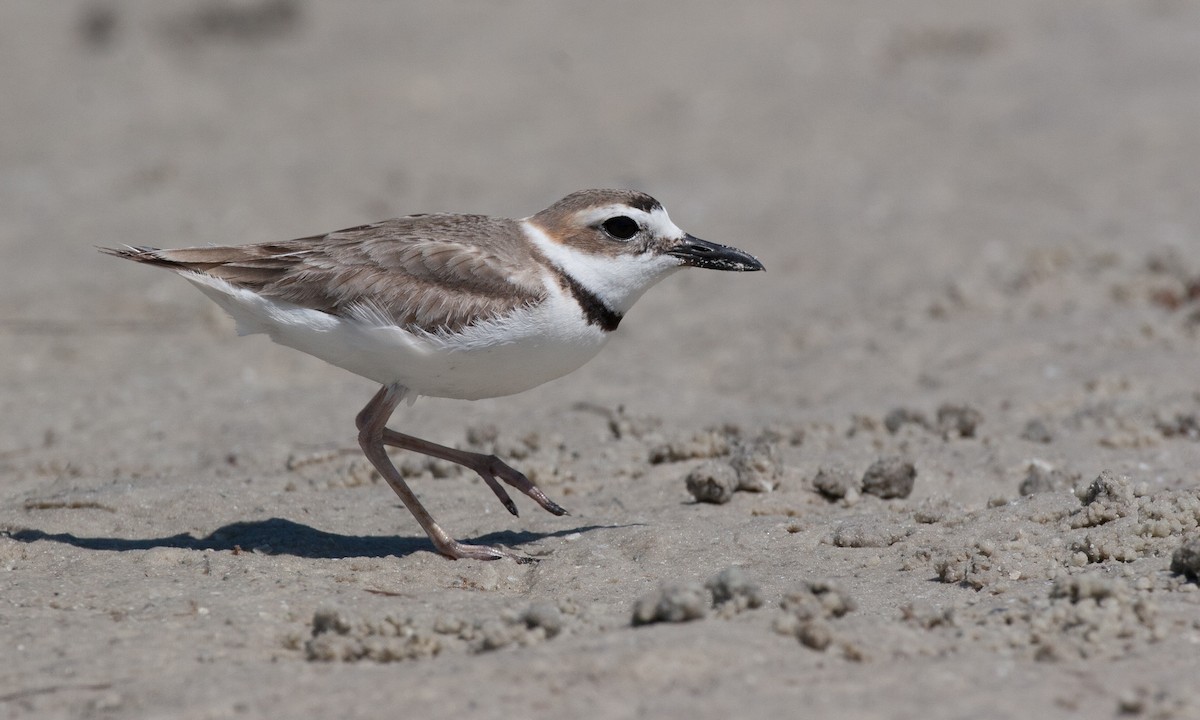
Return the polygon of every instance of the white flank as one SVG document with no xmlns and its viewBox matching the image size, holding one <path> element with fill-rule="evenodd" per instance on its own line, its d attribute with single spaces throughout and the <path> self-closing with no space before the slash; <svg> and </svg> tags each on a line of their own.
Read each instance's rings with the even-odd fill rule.
<svg viewBox="0 0 1200 720">
<path fill-rule="evenodd" d="M 236 319 L 238 334 L 267 333 L 275 342 L 309 354 L 381 384 L 400 384 L 414 394 L 461 399 L 477 399 L 515 394 L 570 373 L 592 358 L 606 344 L 609 334 L 586 322 L 576 302 L 547 277 L 548 300 L 498 319 L 477 323 L 455 333 L 410 331 L 397 326 L 377 308 L 359 307 L 346 318 L 263 297 L 201 273 L 180 273 Z"/>
</svg>

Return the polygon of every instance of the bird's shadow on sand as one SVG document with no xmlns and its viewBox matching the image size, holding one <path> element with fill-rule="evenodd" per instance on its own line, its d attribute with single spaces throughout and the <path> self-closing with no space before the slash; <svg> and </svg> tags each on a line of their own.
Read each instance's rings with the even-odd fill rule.
<svg viewBox="0 0 1200 720">
<path fill-rule="evenodd" d="M 5 535 L 20 542 L 52 541 L 90 550 L 117 551 L 144 550 L 161 547 L 198 550 L 233 551 L 257 551 L 261 553 L 325 559 L 401 557 L 422 551 L 435 552 L 432 544 L 426 537 L 363 536 L 345 535 L 327 532 L 282 518 L 230 523 L 201 538 L 183 533 L 166 537 L 140 538 L 80 537 L 70 533 L 51 533 L 29 528 L 9 530 Z M 602 525 L 591 525 L 548 533 L 501 531 L 463 540 L 472 544 L 495 545 L 515 547 L 540 540 L 609 527 Z"/>
</svg>

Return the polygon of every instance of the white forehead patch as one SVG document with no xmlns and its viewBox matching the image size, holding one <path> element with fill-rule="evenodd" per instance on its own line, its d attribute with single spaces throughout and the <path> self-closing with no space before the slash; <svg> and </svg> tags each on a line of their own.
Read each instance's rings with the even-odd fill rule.
<svg viewBox="0 0 1200 720">
<path fill-rule="evenodd" d="M 682 239 L 686 234 L 672 222 L 664 208 L 659 207 L 652 211 L 648 216 L 647 227 L 651 230 L 654 235 L 671 239 Z"/>
<path fill-rule="evenodd" d="M 624 215 L 629 217 L 636 221 L 639 226 L 649 231 L 652 236 L 668 239 L 682 239 L 686 234 L 671 221 L 665 209 L 659 207 L 648 213 L 640 209 L 622 204 L 612 204 L 581 212 L 577 215 L 582 225 L 592 225 L 617 216 Z"/>
</svg>

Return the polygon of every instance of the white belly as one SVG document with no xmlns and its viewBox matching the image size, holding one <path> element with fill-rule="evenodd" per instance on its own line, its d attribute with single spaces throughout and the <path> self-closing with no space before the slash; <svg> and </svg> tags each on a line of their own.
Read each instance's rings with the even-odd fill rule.
<svg viewBox="0 0 1200 720">
<path fill-rule="evenodd" d="M 604 346 L 609 334 L 587 323 L 577 303 L 554 288 L 548 300 L 535 307 L 522 309 L 502 319 L 476 324 L 457 334 L 410 332 L 364 312 L 353 320 L 267 299 L 207 276 L 189 273 L 184 276 L 235 318 L 239 334 L 267 333 L 274 341 L 302 351 L 384 385 L 400 384 L 417 395 L 463 399 L 477 399 L 518 393 L 557 378 L 580 367 Z"/>
</svg>

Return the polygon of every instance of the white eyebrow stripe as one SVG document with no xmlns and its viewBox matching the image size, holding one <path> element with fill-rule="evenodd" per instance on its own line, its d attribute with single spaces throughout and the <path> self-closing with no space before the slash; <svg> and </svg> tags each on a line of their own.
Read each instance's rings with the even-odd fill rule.
<svg viewBox="0 0 1200 720">
<path fill-rule="evenodd" d="M 619 215 L 625 215 L 633 219 L 643 228 L 649 231 L 652 236 L 668 239 L 682 239 L 686 234 L 671 221 L 665 209 L 656 207 L 652 212 L 648 213 L 640 209 L 620 204 L 612 204 L 588 210 L 580 213 L 578 217 L 582 224 L 589 226 Z"/>
<path fill-rule="evenodd" d="M 589 226 L 619 215 L 629 216 L 644 227 L 649 222 L 649 214 L 639 209 L 621 204 L 614 204 L 593 208 L 579 212 L 577 217 L 581 224 Z"/>
</svg>

